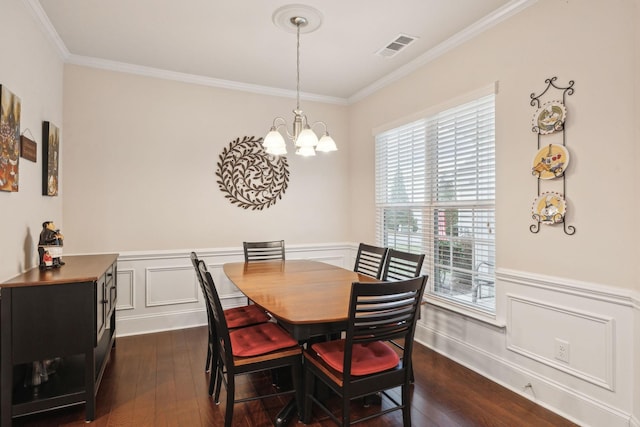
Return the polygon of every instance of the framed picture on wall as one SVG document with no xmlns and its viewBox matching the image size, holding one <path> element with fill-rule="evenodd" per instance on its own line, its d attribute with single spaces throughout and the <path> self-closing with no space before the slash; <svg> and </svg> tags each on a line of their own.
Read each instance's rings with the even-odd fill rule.
<svg viewBox="0 0 640 427">
<path fill-rule="evenodd" d="M 19 188 L 20 126 L 21 102 L 19 98 L 7 89 L 4 85 L 0 85 L 0 191 L 17 192 Z"/>
<path fill-rule="evenodd" d="M 47 121 L 43 121 L 43 136 L 42 140 L 43 154 L 43 169 L 42 194 L 46 196 L 58 196 L 59 151 L 60 135 L 59 129 L 55 125 Z"/>
</svg>

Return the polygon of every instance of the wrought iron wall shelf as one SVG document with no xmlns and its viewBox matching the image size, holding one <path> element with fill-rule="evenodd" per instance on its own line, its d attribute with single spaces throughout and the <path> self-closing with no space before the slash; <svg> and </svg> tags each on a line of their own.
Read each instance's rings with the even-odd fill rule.
<svg viewBox="0 0 640 427">
<path fill-rule="evenodd" d="M 552 225 L 562 223 L 565 234 L 572 235 L 576 232 L 575 227 L 566 223 L 566 205 L 567 189 L 565 172 L 569 164 L 570 157 L 566 142 L 566 122 L 567 118 L 566 97 L 574 93 L 574 80 L 569 81 L 568 86 L 562 87 L 556 84 L 557 76 L 545 80 L 546 88 L 538 95 L 531 93 L 530 105 L 536 108 L 532 121 L 532 130 L 537 136 L 537 145 L 538 151 L 533 161 L 532 173 L 537 179 L 537 194 L 532 207 L 532 217 L 535 223 L 529 226 L 531 233 L 539 233 L 541 224 Z M 547 191 L 547 182 L 556 181 L 561 179 L 562 193 L 554 191 Z M 552 98 L 552 94 L 556 91 L 561 91 L 562 101 Z M 548 135 L 560 135 L 561 137 L 552 138 Z M 543 97 L 549 101 L 542 102 Z"/>
</svg>

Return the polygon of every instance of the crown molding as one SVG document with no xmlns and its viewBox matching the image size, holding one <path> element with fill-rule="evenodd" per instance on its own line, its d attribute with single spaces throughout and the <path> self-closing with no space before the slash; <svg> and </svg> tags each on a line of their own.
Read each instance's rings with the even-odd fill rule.
<svg viewBox="0 0 640 427">
<path fill-rule="evenodd" d="M 58 34 L 42 7 L 38 0 L 23 0 L 23 3 L 32 16 L 40 25 L 41 29 L 45 35 L 54 46 L 60 57 L 65 61 L 69 58 L 70 53 L 66 46 Z"/>
<path fill-rule="evenodd" d="M 295 91 L 183 73 L 114 61 L 71 54 L 53 26 L 38 0 L 23 0 L 24 4 L 36 20 L 40 24 L 43 31 L 55 47 L 61 58 L 67 63 L 102 69 L 170 80 L 232 90 L 236 90 L 265 95 L 296 99 Z M 300 98 L 306 101 L 340 105 L 349 105 L 357 102 L 410 74 L 467 41 L 536 3 L 539 0 L 512 0 L 512 1 L 436 46 L 414 60 L 357 92 L 349 98 L 342 98 L 310 93 L 300 92 Z"/>
<path fill-rule="evenodd" d="M 144 76 L 195 84 L 219 88 L 242 91 L 259 94 L 296 99 L 296 92 L 292 90 L 288 90 L 271 87 L 214 78 L 138 65 L 85 56 L 70 54 L 66 61 L 67 63 L 89 67 Z M 330 104 L 347 105 L 347 100 L 343 98 L 333 97 L 309 93 L 300 92 L 300 98 L 307 101 L 312 101 Z"/>
<path fill-rule="evenodd" d="M 219 88 L 242 91 L 265 95 L 296 99 L 296 91 L 213 78 L 126 63 L 103 59 L 71 54 L 55 29 L 38 0 L 23 0 L 23 3 L 33 17 L 39 24 L 43 32 L 52 43 L 61 58 L 66 63 L 107 70 L 158 78 Z M 347 99 L 310 93 L 300 92 L 300 99 L 307 101 L 341 105 L 348 105 Z"/>
<path fill-rule="evenodd" d="M 467 41 L 536 3 L 539 0 L 512 0 L 512 1 L 459 32 L 418 57 L 414 60 L 399 68 L 389 74 L 357 92 L 348 99 L 348 103 L 352 104 L 362 100 L 389 85 L 405 77 Z"/>
</svg>

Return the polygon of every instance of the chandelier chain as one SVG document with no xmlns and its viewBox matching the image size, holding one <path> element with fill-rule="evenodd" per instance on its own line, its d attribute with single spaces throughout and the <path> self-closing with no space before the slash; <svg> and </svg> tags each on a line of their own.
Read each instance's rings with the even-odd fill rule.
<svg viewBox="0 0 640 427">
<path fill-rule="evenodd" d="M 301 22 L 296 23 L 297 31 L 297 47 L 296 51 L 297 63 L 297 82 L 296 86 L 297 100 L 297 105 L 295 109 L 300 110 L 300 30 Z"/>
</svg>

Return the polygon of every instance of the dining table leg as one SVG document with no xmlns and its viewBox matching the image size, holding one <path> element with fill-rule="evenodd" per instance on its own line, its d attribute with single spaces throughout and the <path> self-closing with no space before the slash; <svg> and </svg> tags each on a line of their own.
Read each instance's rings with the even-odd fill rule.
<svg viewBox="0 0 640 427">
<path fill-rule="evenodd" d="M 295 399 L 291 399 L 278 413 L 276 417 L 275 424 L 276 427 L 282 427 L 287 425 L 297 411 L 297 405 Z"/>
</svg>

